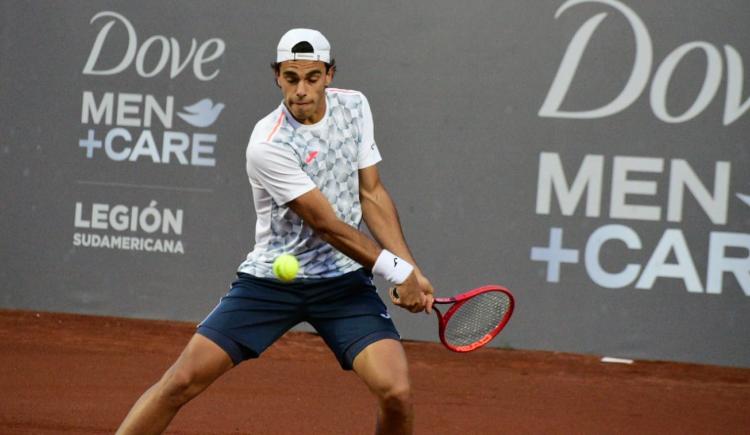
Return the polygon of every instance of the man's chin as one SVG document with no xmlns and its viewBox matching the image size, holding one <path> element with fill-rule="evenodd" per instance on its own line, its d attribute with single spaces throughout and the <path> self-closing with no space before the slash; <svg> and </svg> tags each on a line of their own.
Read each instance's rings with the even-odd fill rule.
<svg viewBox="0 0 750 435">
<path fill-rule="evenodd" d="M 307 120 L 312 115 L 305 110 L 293 110 L 292 112 L 294 116 L 298 121 L 303 122 Z"/>
<path fill-rule="evenodd" d="M 293 111 L 292 113 L 295 119 L 300 122 L 304 122 L 308 117 L 306 113 L 302 112 Z"/>
</svg>

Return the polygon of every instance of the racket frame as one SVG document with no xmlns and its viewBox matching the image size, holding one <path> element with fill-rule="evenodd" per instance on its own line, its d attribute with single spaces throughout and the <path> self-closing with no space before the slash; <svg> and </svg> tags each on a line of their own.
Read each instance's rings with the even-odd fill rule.
<svg viewBox="0 0 750 435">
<path fill-rule="evenodd" d="M 515 304 L 513 295 L 507 288 L 497 285 L 486 285 L 460 294 L 452 297 L 438 298 L 433 299 L 435 304 L 453 304 L 444 314 L 433 305 L 433 309 L 438 317 L 439 335 L 442 344 L 451 351 L 462 353 L 473 351 L 485 345 L 495 337 L 496 337 L 509 321 L 514 309 Z M 476 296 L 488 292 L 501 292 L 507 295 L 509 299 L 509 307 L 501 320 L 496 327 L 475 343 L 461 346 L 454 346 L 448 343 L 445 337 L 445 328 L 448 322 L 455 312 L 465 303 L 472 298 Z"/>
</svg>

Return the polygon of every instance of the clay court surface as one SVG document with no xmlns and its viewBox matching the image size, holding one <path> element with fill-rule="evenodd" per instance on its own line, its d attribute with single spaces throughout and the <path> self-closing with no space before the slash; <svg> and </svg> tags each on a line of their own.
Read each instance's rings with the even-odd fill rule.
<svg viewBox="0 0 750 435">
<path fill-rule="evenodd" d="M 544 352 L 486 349 L 469 354 L 453 354 L 436 344 L 408 342 L 404 343 L 410 360 L 417 414 L 416 434 L 480 434 L 523 433 L 736 434 L 750 434 L 750 369 L 639 361 L 632 365 L 601 364 L 596 357 Z M 0 310 L 0 434 L 111 434 L 138 396 L 172 363 L 193 332 L 193 325 L 188 323 Z M 368 391 L 351 372 L 343 372 L 318 336 L 305 333 L 289 333 L 259 359 L 240 364 L 180 411 L 167 434 L 372 434 L 375 405 Z"/>
</svg>

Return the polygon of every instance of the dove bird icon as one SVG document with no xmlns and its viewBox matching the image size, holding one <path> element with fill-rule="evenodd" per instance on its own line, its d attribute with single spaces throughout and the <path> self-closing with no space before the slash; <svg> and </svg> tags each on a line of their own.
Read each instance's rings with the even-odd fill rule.
<svg viewBox="0 0 750 435">
<path fill-rule="evenodd" d="M 214 104 L 211 99 L 205 98 L 192 105 L 183 107 L 183 110 L 188 113 L 178 112 L 177 115 L 186 122 L 196 127 L 208 127 L 214 123 L 225 106 L 223 103 Z"/>
</svg>

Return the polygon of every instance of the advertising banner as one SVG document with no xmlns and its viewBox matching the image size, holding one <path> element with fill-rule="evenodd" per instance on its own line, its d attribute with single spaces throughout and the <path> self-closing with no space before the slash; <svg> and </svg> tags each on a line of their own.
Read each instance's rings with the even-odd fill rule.
<svg viewBox="0 0 750 435">
<path fill-rule="evenodd" d="M 245 165 L 245 148 L 255 123 L 278 106 L 282 98 L 270 68 L 280 36 L 293 26 L 319 29 L 329 38 L 338 67 L 334 87 L 360 90 L 368 97 L 375 121 L 375 138 L 383 157 L 378 171 L 397 205 L 406 237 L 421 268 L 443 297 L 486 284 L 505 284 L 518 299 L 514 318 L 492 346 L 696 362 L 750 367 L 750 93 L 745 64 L 750 56 L 750 6 L 743 0 L 660 2 L 640 0 L 563 0 L 487 2 L 416 1 L 397 5 L 329 0 L 311 3 L 143 2 L 3 2 L 0 35 L 0 162 L 3 225 L 0 275 L 4 283 L 0 307 L 195 321 L 202 319 L 225 292 L 254 241 L 255 219 Z M 435 319 L 390 308 L 404 339 L 437 340 Z"/>
</svg>

